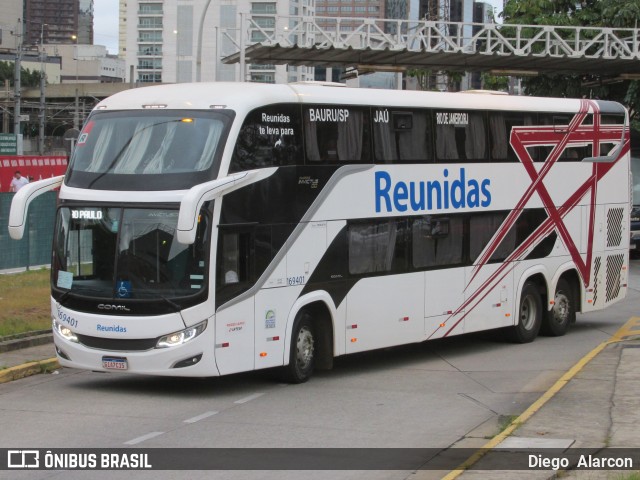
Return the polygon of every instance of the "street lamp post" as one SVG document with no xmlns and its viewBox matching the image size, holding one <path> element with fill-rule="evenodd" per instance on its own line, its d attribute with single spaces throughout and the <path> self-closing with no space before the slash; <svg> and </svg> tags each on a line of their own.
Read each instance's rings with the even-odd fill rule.
<svg viewBox="0 0 640 480">
<path fill-rule="evenodd" d="M 198 39 L 196 61 L 196 82 L 200 82 L 201 80 L 202 49 L 202 43 L 204 24 L 206 13 L 212 0 L 207 0 L 200 21 L 198 35 Z M 217 57 L 216 59 L 216 69 L 217 67 Z"/>
<path fill-rule="evenodd" d="M 74 129 L 79 130 L 79 102 L 78 79 L 78 66 L 79 60 L 78 39 L 78 35 L 72 35 L 71 37 L 75 42 L 75 65 L 76 69 L 75 80 L 75 97 L 74 114 L 74 118 L 73 125 Z"/>
</svg>

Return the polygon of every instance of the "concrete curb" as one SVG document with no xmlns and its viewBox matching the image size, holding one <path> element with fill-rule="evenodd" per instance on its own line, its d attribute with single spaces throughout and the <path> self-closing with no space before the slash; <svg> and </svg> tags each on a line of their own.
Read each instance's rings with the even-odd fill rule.
<svg viewBox="0 0 640 480">
<path fill-rule="evenodd" d="M 42 373 L 46 373 L 61 368 L 56 358 L 51 358 L 45 360 L 23 364 L 3 370 L 0 370 L 0 384 Z"/>
<path fill-rule="evenodd" d="M 26 334 L 17 335 L 10 337 L 3 337 L 0 341 L 0 353 L 4 353 L 30 347 L 42 345 L 53 342 L 53 333 L 48 329 L 47 331 L 34 332 L 30 332 Z"/>
</svg>

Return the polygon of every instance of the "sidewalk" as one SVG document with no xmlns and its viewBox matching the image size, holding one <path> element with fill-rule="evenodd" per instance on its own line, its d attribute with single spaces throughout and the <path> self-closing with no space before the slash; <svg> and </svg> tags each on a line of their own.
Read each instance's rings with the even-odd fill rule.
<svg viewBox="0 0 640 480">
<path fill-rule="evenodd" d="M 55 348 L 53 343 L 49 342 L 41 345 L 31 346 L 14 350 L 0 352 L 0 384 L 32 375 L 51 371 L 59 368 L 58 362 L 55 358 Z"/>
<path fill-rule="evenodd" d="M 447 472 L 419 470 L 412 476 L 413 480 L 443 478 L 449 480 L 521 479 L 618 480 L 629 478 L 631 471 L 584 470 L 576 471 L 530 470 L 482 470 L 483 462 L 491 462 L 492 449 L 519 449 L 556 448 L 563 452 L 567 449 L 633 448 L 640 447 L 640 336 L 640 317 L 630 319 L 612 339 L 596 348 L 573 367 L 537 401 L 501 433 L 482 446 L 484 455 L 479 455 L 465 465 L 464 469 Z M 0 383 L 6 382 L 59 368 L 53 343 L 0 353 Z M 470 446 L 464 440 L 478 440 L 471 431 L 457 446 Z M 640 471 L 640 465 L 634 464 L 634 471 Z"/>
<path fill-rule="evenodd" d="M 483 448 L 508 450 L 523 449 L 555 449 L 559 452 L 566 452 L 570 449 L 587 449 L 596 452 L 603 448 L 640 448 L 640 341 L 640 318 L 633 318 L 608 342 L 602 344 L 587 355 L 571 369 L 548 391 L 499 435 L 487 443 Z M 524 479 L 615 480 L 625 480 L 634 472 L 640 471 L 640 464 L 634 463 L 633 470 L 569 470 L 565 471 L 543 470 L 482 470 L 483 465 L 490 465 L 493 455 L 509 455 L 509 453 L 496 454 L 489 449 L 485 455 L 468 463 L 465 470 L 456 470 L 445 476 L 446 480 Z M 637 450 L 634 456 L 638 458 Z"/>
</svg>

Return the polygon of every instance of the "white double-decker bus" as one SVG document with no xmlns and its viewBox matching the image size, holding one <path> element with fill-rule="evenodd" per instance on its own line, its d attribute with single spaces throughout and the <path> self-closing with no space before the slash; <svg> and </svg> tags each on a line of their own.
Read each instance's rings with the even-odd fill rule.
<svg viewBox="0 0 640 480">
<path fill-rule="evenodd" d="M 66 176 L 29 184 L 14 196 L 9 227 L 14 238 L 20 238 L 31 198 L 44 191 L 60 186 L 52 258 L 51 303 L 55 344 L 60 365 L 74 368 L 181 376 L 215 376 L 279 366 L 291 382 L 307 381 L 315 368 L 330 369 L 335 356 L 490 329 L 506 328 L 516 342 L 532 342 L 539 333 L 562 336 L 580 313 L 599 310 L 624 298 L 627 288 L 630 197 L 628 122 L 624 107 L 608 101 L 519 97 L 473 93 L 437 93 L 339 88 L 317 85 L 268 85 L 235 83 L 152 86 L 118 93 L 98 104 L 83 127 Z"/>
</svg>

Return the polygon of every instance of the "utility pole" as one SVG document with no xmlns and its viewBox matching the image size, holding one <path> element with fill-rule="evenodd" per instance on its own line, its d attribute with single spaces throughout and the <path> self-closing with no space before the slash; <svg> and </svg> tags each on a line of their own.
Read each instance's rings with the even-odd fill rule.
<svg viewBox="0 0 640 480">
<path fill-rule="evenodd" d="M 2 130 L 5 134 L 9 132 L 9 110 L 5 107 L 8 107 L 8 102 L 4 102 L 3 113 Z M 5 79 L 5 85 L 4 83 L 6 97 L 4 98 L 9 98 L 10 87 L 10 83 L 9 79 Z"/>
<path fill-rule="evenodd" d="M 18 23 L 16 29 L 17 42 L 16 49 L 16 55 L 14 77 L 14 99 L 15 103 L 14 112 L 14 134 L 19 135 L 20 131 L 21 103 L 21 71 L 22 49 L 22 20 L 18 18 Z"/>
<path fill-rule="evenodd" d="M 45 123 L 46 108 L 45 97 L 46 75 L 44 65 L 46 54 L 44 47 L 44 28 L 47 24 L 41 24 L 40 50 L 41 48 L 40 57 L 41 64 L 40 73 L 40 92 L 39 115 L 39 126 L 38 149 L 40 155 L 44 154 Z"/>
</svg>

